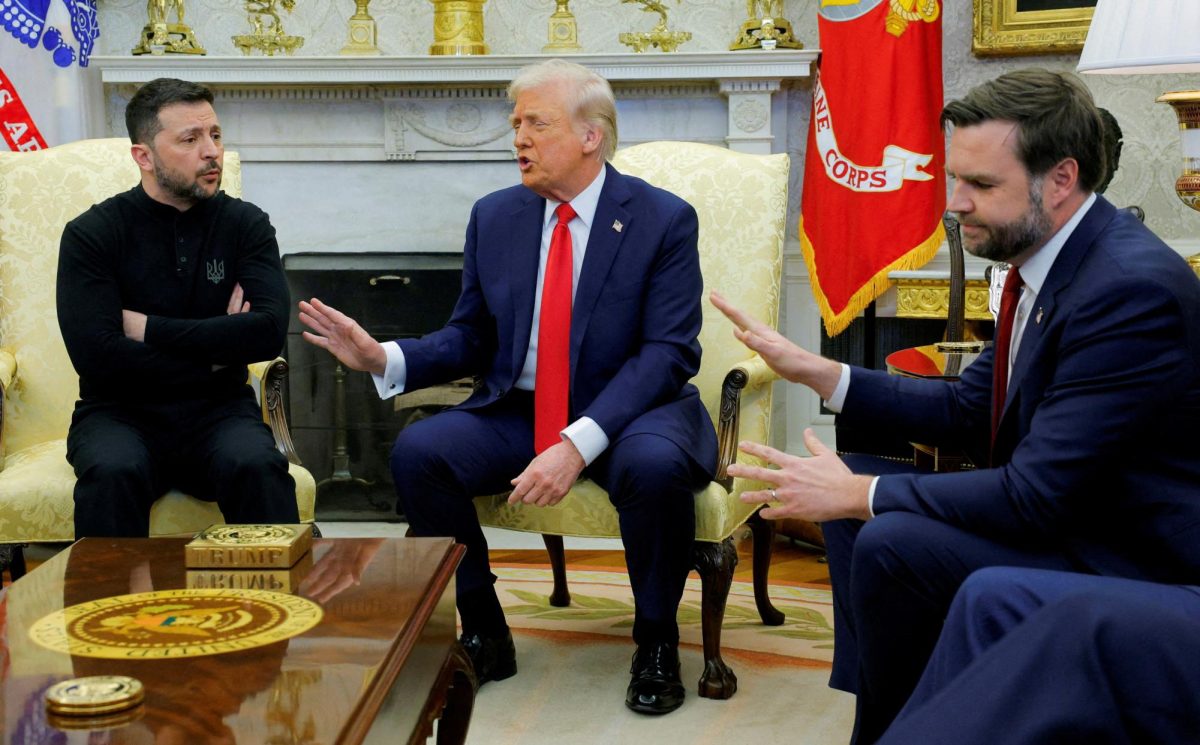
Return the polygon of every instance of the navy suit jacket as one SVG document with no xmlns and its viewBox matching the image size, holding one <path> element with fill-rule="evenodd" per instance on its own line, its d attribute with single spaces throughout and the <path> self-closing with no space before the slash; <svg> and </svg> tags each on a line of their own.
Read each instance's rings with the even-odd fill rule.
<svg viewBox="0 0 1200 745">
<path fill-rule="evenodd" d="M 873 503 L 876 514 L 896 510 L 922 514 L 997 541 L 1068 555 L 1085 571 L 1179 583 L 1200 583 L 1200 283 L 1187 264 L 1132 216 L 1099 198 L 1077 226 L 1052 266 L 1026 326 L 1014 364 L 993 460 L 997 467 L 947 474 L 888 475 L 880 478 Z M 987 464 L 993 355 L 989 348 L 953 383 L 915 380 L 855 368 L 842 415 L 848 422 L 871 425 L 914 442 L 966 446 L 978 464 Z"/>
<path fill-rule="evenodd" d="M 603 429 L 612 444 L 633 433 L 655 433 L 669 438 L 709 473 L 715 472 L 716 444 L 714 428 L 695 387 L 687 381 L 697 373 L 702 352 L 697 338 L 701 326 L 703 285 L 697 248 L 698 222 L 694 209 L 680 198 L 608 166 L 592 226 L 573 304 L 570 353 L 570 420 L 588 415 Z M 420 339 L 399 341 L 407 366 L 406 391 L 469 375 L 480 375 L 484 384 L 459 408 L 474 409 L 501 398 L 512 389 L 524 365 L 532 324 L 545 200 L 522 185 L 488 194 L 474 205 L 466 233 L 462 292 L 447 326 Z"/>
</svg>

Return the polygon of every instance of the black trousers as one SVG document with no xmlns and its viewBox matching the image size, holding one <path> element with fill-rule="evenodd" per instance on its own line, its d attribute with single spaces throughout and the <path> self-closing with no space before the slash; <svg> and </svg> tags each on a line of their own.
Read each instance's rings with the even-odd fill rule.
<svg viewBox="0 0 1200 745">
<path fill-rule="evenodd" d="M 295 492 L 286 457 L 276 449 L 271 432 L 263 422 L 251 388 L 245 387 L 233 397 L 153 404 L 78 402 L 69 431 L 67 457 L 77 476 L 74 519 L 76 537 L 139 537 L 148 535 L 150 506 L 173 487 L 199 498 L 217 503 L 227 523 L 294 523 L 299 521 Z"/>
<path fill-rule="evenodd" d="M 511 482 L 533 459 L 532 395 L 518 391 L 481 409 L 446 411 L 407 427 L 399 435 L 391 455 L 391 468 L 401 507 L 417 536 L 452 536 L 468 550 L 456 573 L 458 598 L 495 584 L 487 556 L 487 544 L 472 502 L 473 497 L 511 490 Z M 702 467 L 668 438 L 645 434 L 617 439 L 583 473 L 605 488 L 618 512 L 626 560 L 635 601 L 634 639 L 639 643 L 679 640 L 676 615 L 690 566 L 694 531 L 694 491 L 710 479 Z"/>
</svg>

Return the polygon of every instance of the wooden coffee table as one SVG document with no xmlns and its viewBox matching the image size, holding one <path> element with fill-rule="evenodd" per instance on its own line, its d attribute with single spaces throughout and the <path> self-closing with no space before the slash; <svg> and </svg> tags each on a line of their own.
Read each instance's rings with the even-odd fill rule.
<svg viewBox="0 0 1200 745">
<path fill-rule="evenodd" d="M 185 539 L 150 539 L 82 539 L 0 593 L 0 729 L 3 743 L 55 742 L 64 737 L 59 729 L 107 730 L 104 742 L 302 743 L 425 742 L 437 720 L 438 743 L 464 742 L 474 701 L 475 677 L 455 635 L 454 572 L 465 550 L 448 539 L 320 539 L 294 572 L 189 575 L 183 564 Z M 51 650 L 32 641 L 29 631 L 40 618 L 67 607 L 120 595 L 187 588 L 191 585 L 250 585 L 249 589 L 284 591 L 315 601 L 324 612 L 317 625 L 291 638 L 248 649 L 178 659 L 132 652 L 126 657 L 104 659 Z M 129 675 L 145 684 L 145 702 L 134 710 L 101 721 L 68 719 L 47 714 L 43 701 L 44 691 L 59 680 L 90 675 Z"/>
</svg>

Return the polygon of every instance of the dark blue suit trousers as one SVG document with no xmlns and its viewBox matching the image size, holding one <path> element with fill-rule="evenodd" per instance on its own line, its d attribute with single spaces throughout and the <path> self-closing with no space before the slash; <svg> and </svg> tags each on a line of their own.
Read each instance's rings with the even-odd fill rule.
<svg viewBox="0 0 1200 745">
<path fill-rule="evenodd" d="M 1033 745 L 1179 743 L 1197 742 L 1200 730 L 1200 588 L 1041 570 L 996 567 L 972 573 L 956 596 L 932 658 L 914 694 L 880 743 L 887 745 L 955 745 L 977 743 Z"/>
</svg>

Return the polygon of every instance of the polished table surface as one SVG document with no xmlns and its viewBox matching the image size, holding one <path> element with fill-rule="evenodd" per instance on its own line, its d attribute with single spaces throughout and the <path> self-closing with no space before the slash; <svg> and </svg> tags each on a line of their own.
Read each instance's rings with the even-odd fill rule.
<svg viewBox="0 0 1200 745">
<path fill-rule="evenodd" d="M 963 370 L 979 356 L 979 348 L 968 351 L 947 351 L 943 343 L 901 349 L 886 356 L 886 364 L 889 372 L 904 376 L 928 379 L 957 380 Z"/>
<path fill-rule="evenodd" d="M 183 559 L 185 539 L 82 539 L 0 593 L 0 725 L 4 743 L 199 743 L 226 744 L 402 742 L 422 739 L 429 729 L 430 705 L 451 656 L 460 657 L 455 633 L 454 572 L 464 550 L 449 539 L 318 539 L 293 576 L 260 573 L 267 584 L 256 589 L 288 590 L 318 603 L 324 611 L 320 623 L 300 635 L 256 648 L 182 659 L 98 659 L 49 650 L 35 643 L 27 632 L 38 619 L 69 606 L 118 595 L 189 587 Z M 103 674 L 129 675 L 140 680 L 146 688 L 145 704 L 101 728 L 104 732 L 71 731 L 74 721 L 48 715 L 42 702 L 46 688 L 66 678 Z M 233 583 L 254 575 L 236 574 Z"/>
</svg>

